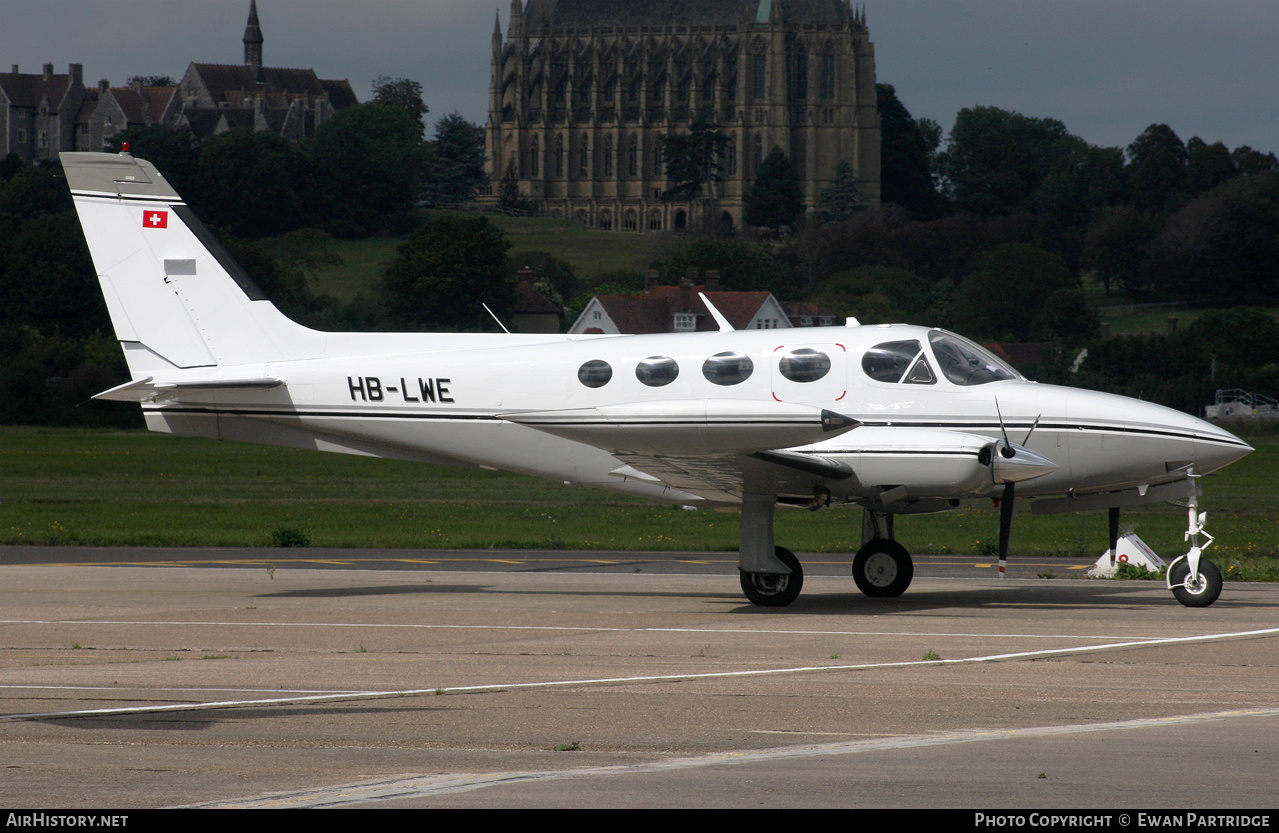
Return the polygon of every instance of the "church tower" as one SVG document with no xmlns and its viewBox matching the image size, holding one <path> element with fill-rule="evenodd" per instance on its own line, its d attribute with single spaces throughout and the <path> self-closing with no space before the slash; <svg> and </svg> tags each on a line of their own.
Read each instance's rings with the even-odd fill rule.
<svg viewBox="0 0 1279 833">
<path fill-rule="evenodd" d="M 258 13 L 256 7 L 256 0 L 251 0 L 249 15 L 243 40 L 244 46 L 244 62 L 246 66 L 253 67 L 260 75 L 263 65 L 263 46 L 264 38 L 259 24 Z"/>
</svg>

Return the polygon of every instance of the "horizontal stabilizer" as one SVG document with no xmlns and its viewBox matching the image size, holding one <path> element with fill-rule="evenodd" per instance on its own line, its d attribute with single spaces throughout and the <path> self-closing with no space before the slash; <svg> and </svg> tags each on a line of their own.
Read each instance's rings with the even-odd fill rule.
<svg viewBox="0 0 1279 833">
<path fill-rule="evenodd" d="M 242 379 L 225 379 L 182 382 L 155 382 L 151 376 L 146 378 L 126 383 L 95 395 L 94 399 L 134 402 L 151 402 L 161 400 L 177 400 L 183 398 L 184 394 L 204 393 L 222 391 L 266 390 L 277 388 L 283 384 L 282 380 L 269 377 Z"/>
<path fill-rule="evenodd" d="M 726 452 L 750 452 L 806 445 L 847 432 L 861 424 L 855 419 L 824 409 L 803 405 L 733 400 L 694 400 L 629 403 L 591 408 L 500 414 L 502 419 L 612 452 L 668 454 L 712 454 Z"/>
</svg>

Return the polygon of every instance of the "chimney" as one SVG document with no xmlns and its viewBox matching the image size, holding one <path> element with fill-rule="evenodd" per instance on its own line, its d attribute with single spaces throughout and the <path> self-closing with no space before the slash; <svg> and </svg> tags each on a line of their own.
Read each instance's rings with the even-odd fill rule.
<svg viewBox="0 0 1279 833">
<path fill-rule="evenodd" d="M 19 64 L 16 63 L 12 65 L 12 74 L 19 74 L 20 70 Z"/>
<path fill-rule="evenodd" d="M 98 85 L 98 90 L 100 94 L 106 94 L 109 89 L 109 80 L 105 78 L 99 80 Z"/>
<path fill-rule="evenodd" d="M 644 294 L 651 294 L 653 290 L 656 286 L 659 279 L 659 274 L 657 270 L 649 270 L 644 273 Z"/>
<path fill-rule="evenodd" d="M 720 291 L 720 270 L 707 270 L 705 277 L 705 291 Z"/>
<path fill-rule="evenodd" d="M 69 74 L 73 83 L 83 85 L 83 71 L 82 64 L 74 63 L 69 64 Z"/>
<path fill-rule="evenodd" d="M 51 63 L 46 63 L 43 68 L 43 77 L 45 81 L 50 80 L 53 74 L 54 65 Z"/>
<path fill-rule="evenodd" d="M 681 282 L 681 286 L 691 287 L 697 285 L 698 275 L 698 270 L 695 268 L 689 268 Z"/>
</svg>

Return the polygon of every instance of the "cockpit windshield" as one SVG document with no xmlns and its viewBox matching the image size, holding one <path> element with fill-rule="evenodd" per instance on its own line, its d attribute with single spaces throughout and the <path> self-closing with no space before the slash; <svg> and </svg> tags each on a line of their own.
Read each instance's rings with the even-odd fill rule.
<svg viewBox="0 0 1279 833">
<path fill-rule="evenodd" d="M 984 348 L 964 338 L 944 330 L 931 330 L 929 340 L 942 373 L 951 383 L 962 386 L 974 386 L 997 381 L 1023 378 L 1016 370 Z"/>
</svg>

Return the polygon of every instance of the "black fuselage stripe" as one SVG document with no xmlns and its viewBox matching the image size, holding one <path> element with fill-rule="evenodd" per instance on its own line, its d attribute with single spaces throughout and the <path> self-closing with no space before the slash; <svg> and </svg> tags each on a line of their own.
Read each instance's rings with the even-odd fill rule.
<svg viewBox="0 0 1279 833">
<path fill-rule="evenodd" d="M 1203 435 L 1190 432 L 1163 429 L 1139 428 L 1108 424 L 1058 423 L 1040 423 L 1035 430 L 1042 430 L 1158 436 L 1216 443 L 1235 446 L 1246 446 L 1243 441 Z M 956 431 L 965 433 L 989 432 L 994 433 L 1024 428 L 1031 429 L 1031 424 L 1006 423 L 1001 426 L 998 422 L 979 423 L 917 422 L 905 420 L 894 420 L 879 422 L 862 421 L 864 426 L 871 427 L 929 428 Z"/>
<path fill-rule="evenodd" d="M 508 421 L 494 414 L 414 413 L 366 411 L 315 411 L 163 406 L 143 409 L 147 412 L 277 418 L 325 418 L 362 419 L 371 418 L 410 420 Z M 1242 441 L 1175 431 L 1108 425 L 1087 425 L 1075 423 L 1040 424 L 1037 430 L 1122 434 L 1162 437 L 1240 447 L 1248 445 Z M 891 422 L 862 422 L 867 427 L 932 428 L 967 433 L 982 431 L 998 432 L 1002 429 L 998 423 L 968 423 L 910 422 L 895 420 Z M 621 423 L 628 427 L 651 425 L 710 425 L 752 424 L 765 426 L 788 425 L 810 425 L 814 423 L 755 420 L 719 420 L 711 422 L 702 421 L 662 421 Z M 564 421 L 539 423 L 546 426 L 616 426 L 620 424 L 607 421 Z M 1025 427 L 1008 424 L 1006 428 Z"/>
<path fill-rule="evenodd" d="M 802 454 L 810 454 L 816 457 L 828 456 L 835 454 L 855 455 L 918 456 L 964 456 L 979 457 L 982 452 L 975 450 L 961 450 L 943 449 L 929 450 L 915 449 L 860 449 L 856 448 L 844 449 L 824 449 L 820 451 L 809 452 L 805 451 L 792 452 Z"/>
</svg>

